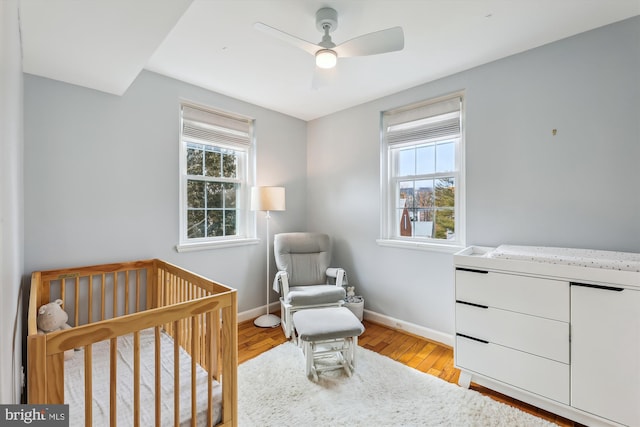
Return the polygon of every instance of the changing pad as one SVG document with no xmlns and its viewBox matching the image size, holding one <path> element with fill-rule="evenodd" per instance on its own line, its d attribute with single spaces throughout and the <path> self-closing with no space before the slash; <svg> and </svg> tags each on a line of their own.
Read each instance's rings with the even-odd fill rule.
<svg viewBox="0 0 640 427">
<path fill-rule="evenodd" d="M 494 258 L 518 260 L 575 266 L 616 270 L 640 272 L 640 254 L 636 253 L 620 252 L 599 250 L 530 246 L 501 245 L 487 254 L 487 257 Z"/>
</svg>

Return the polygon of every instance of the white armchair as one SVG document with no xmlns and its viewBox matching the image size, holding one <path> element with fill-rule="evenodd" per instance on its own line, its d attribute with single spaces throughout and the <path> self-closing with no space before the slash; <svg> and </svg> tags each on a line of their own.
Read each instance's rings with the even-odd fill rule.
<svg viewBox="0 0 640 427">
<path fill-rule="evenodd" d="M 290 339 L 294 330 L 292 315 L 296 311 L 311 308 L 339 306 L 344 305 L 345 291 L 343 286 L 347 284 L 346 272 L 341 268 L 333 268 L 329 267 L 331 260 L 331 243 L 328 234 L 306 232 L 282 233 L 274 235 L 274 256 L 278 270 L 274 282 L 274 289 L 280 293 L 281 309 L 281 324 L 286 337 Z"/>
</svg>

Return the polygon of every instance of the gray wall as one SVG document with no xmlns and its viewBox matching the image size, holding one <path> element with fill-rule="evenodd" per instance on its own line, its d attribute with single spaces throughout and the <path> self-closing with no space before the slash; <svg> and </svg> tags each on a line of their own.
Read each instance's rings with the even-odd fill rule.
<svg viewBox="0 0 640 427">
<path fill-rule="evenodd" d="M 310 230 L 327 230 L 337 237 L 337 256 L 348 270 L 358 293 L 364 295 L 367 309 L 445 333 L 453 333 L 453 268 L 450 254 L 378 246 L 375 241 L 379 236 L 380 176 L 379 112 L 460 90 L 466 91 L 466 201 L 467 245 L 518 244 L 577 247 L 640 252 L 640 204 L 638 167 L 640 159 L 640 18 L 636 17 L 476 68 L 310 122 L 308 126 L 308 223 Z"/>
<path fill-rule="evenodd" d="M 175 247 L 179 238 L 179 173 L 178 169 L 179 139 L 179 102 L 187 100 L 256 118 L 257 158 L 257 185 L 282 185 L 286 187 L 287 211 L 272 214 L 271 233 L 306 229 L 305 181 L 306 171 L 306 122 L 217 94 L 150 72 L 143 72 L 121 98 L 112 95 L 30 75 L 25 76 L 25 267 L 27 273 L 36 270 L 138 259 L 161 258 L 238 289 L 240 312 L 265 304 L 266 280 L 264 215 L 257 213 L 257 231 L 261 244 L 177 254 Z"/>
</svg>

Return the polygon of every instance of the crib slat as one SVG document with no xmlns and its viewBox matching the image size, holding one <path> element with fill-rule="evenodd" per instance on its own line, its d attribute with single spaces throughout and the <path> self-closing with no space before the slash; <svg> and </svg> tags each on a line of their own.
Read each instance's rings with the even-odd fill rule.
<svg viewBox="0 0 640 427">
<path fill-rule="evenodd" d="M 221 356 L 221 332 L 220 315 L 220 311 L 216 310 L 213 314 L 212 335 L 211 333 L 212 345 L 214 351 L 212 351 L 212 361 L 211 372 L 214 378 L 218 381 L 220 380 L 221 368 L 221 362 L 220 364 Z"/>
<path fill-rule="evenodd" d="M 201 346 L 201 350 L 200 359 L 201 363 L 207 363 L 206 358 L 206 356 L 208 349 L 206 345 L 206 335 L 203 333 L 200 334 Z M 201 330 L 205 330 L 206 332 L 206 325 L 207 319 L 205 314 L 201 318 Z M 201 289 L 200 297 L 202 297 L 206 296 L 206 295 L 205 291 Z"/>
<path fill-rule="evenodd" d="M 169 284 L 171 292 L 170 299 L 164 304 L 169 305 L 174 305 L 177 300 L 177 294 L 178 290 L 174 275 L 169 275 Z M 172 329 L 172 333 L 176 338 L 178 332 L 179 326 L 179 322 L 171 324 Z"/>
<path fill-rule="evenodd" d="M 149 273 L 147 270 L 146 291 L 146 305 L 145 309 L 156 308 L 160 306 L 159 302 L 162 298 L 164 286 L 161 278 L 162 274 L 162 270 L 158 269 L 157 271 L 154 271 L 154 281 L 150 283 L 149 277 Z"/>
<path fill-rule="evenodd" d="M 66 305 L 65 302 L 66 281 L 66 280 L 64 278 L 60 280 L 60 288 L 61 286 L 60 293 L 60 298 L 63 302 L 63 307 Z"/>
<path fill-rule="evenodd" d="M 101 276 L 101 320 L 105 320 L 105 291 L 106 283 L 105 285 L 106 277 L 105 273 L 104 272 Z"/>
<path fill-rule="evenodd" d="M 174 299 L 172 303 L 176 303 L 176 302 L 180 301 L 180 292 L 181 292 L 179 279 L 174 275 L 172 274 L 171 276 L 173 285 L 176 290 L 175 292 Z"/>
<path fill-rule="evenodd" d="M 74 300 L 74 304 L 75 302 L 74 309 L 75 314 L 74 317 L 75 322 L 74 326 L 79 326 L 79 313 L 80 309 L 79 298 L 79 277 L 75 277 Z"/>
<path fill-rule="evenodd" d="M 92 323 L 93 321 L 93 309 L 92 311 L 93 303 L 93 275 L 88 276 L 88 287 L 89 285 L 88 294 L 88 298 L 89 302 L 88 309 L 88 319 L 87 323 Z"/>
<path fill-rule="evenodd" d="M 167 273 L 166 274 L 166 282 L 168 285 L 168 290 L 170 291 L 170 295 L 168 299 L 165 302 L 165 304 L 171 304 L 176 301 L 175 300 L 175 294 L 176 296 L 178 290 L 177 289 L 174 278 L 171 274 Z"/>
<path fill-rule="evenodd" d="M 163 307 L 167 304 L 169 304 L 170 295 L 171 289 L 169 281 L 169 277 L 167 277 L 167 273 L 163 270 L 162 272 L 164 276 L 164 278 L 162 282 L 163 286 L 163 293 L 162 298 L 158 307 Z M 165 329 L 169 335 L 173 336 L 173 323 L 169 323 L 164 325 Z"/>
<path fill-rule="evenodd" d="M 44 280 L 43 278 L 43 286 L 41 290 L 40 291 L 40 300 L 38 306 L 49 303 L 50 301 L 51 285 L 50 280 Z"/>
<path fill-rule="evenodd" d="M 135 307 L 136 312 L 140 312 L 140 280 L 141 270 L 137 270 L 136 273 L 136 284 L 135 305 L 136 309 Z"/>
<path fill-rule="evenodd" d="M 183 284 L 181 278 L 175 278 L 175 280 L 177 284 L 178 293 L 177 294 L 176 302 L 180 302 L 183 301 L 183 297 L 184 293 Z M 184 337 L 182 333 L 181 333 L 179 342 L 181 346 L 184 346 L 184 341 L 183 343 Z M 182 332 L 184 328 L 183 321 L 181 320 L 179 324 L 180 326 L 180 331 Z"/>
<path fill-rule="evenodd" d="M 181 346 L 184 348 L 190 348 L 185 344 L 188 340 L 189 334 L 185 333 L 187 331 L 187 327 L 185 323 L 187 319 L 183 319 L 181 322 Z M 179 302 L 185 301 L 186 290 L 184 280 L 179 277 L 177 278 L 179 285 L 180 291 Z"/>
<path fill-rule="evenodd" d="M 168 297 L 168 285 L 165 271 L 161 269 L 158 269 L 157 275 L 158 284 L 157 282 L 158 289 L 154 303 L 156 308 L 162 307 L 165 303 Z M 170 334 L 170 324 L 164 324 L 163 329 Z"/>
<path fill-rule="evenodd" d="M 207 355 L 207 400 L 208 404 L 207 409 L 207 427 L 212 427 L 212 419 L 213 415 L 212 410 L 212 379 L 214 376 L 212 368 L 213 366 L 213 348 L 212 346 L 213 342 L 212 338 L 213 318 L 212 312 L 208 312 L 206 315 L 206 350 L 205 354 Z"/>
<path fill-rule="evenodd" d="M 169 278 L 167 275 L 166 271 L 162 270 L 163 277 L 162 282 L 163 288 L 164 286 L 164 294 L 160 302 L 160 303 L 159 307 L 163 306 L 168 303 L 169 297 Z"/>
<path fill-rule="evenodd" d="M 190 349 L 190 339 L 191 335 L 189 333 L 188 323 L 188 318 L 183 318 L 181 322 L 182 329 L 181 342 L 181 346 L 186 349 Z M 178 278 L 180 283 L 181 291 L 181 296 L 179 301 L 182 302 L 187 300 L 187 288 L 185 282 L 183 278 Z"/>
<path fill-rule="evenodd" d="M 134 365 L 133 370 L 134 380 L 134 427 L 140 427 L 140 332 L 136 330 L 133 334 Z"/>
<path fill-rule="evenodd" d="M 125 289 L 124 294 L 125 292 L 124 311 L 124 315 L 129 314 L 129 270 L 125 271 Z"/>
<path fill-rule="evenodd" d="M 179 321 L 175 321 L 174 324 L 175 333 L 174 340 L 174 426 L 179 427 L 180 415 L 180 379 L 179 358 L 180 356 L 179 351 L 179 347 L 180 335 Z"/>
<path fill-rule="evenodd" d="M 160 306 L 159 302 L 161 297 L 161 293 L 160 290 L 163 286 L 163 281 L 160 275 L 164 273 L 163 269 L 158 268 L 158 266 L 155 262 L 153 266 L 153 271 L 147 269 L 146 290 L 147 294 L 146 305 L 146 309 L 155 308 Z"/>
<path fill-rule="evenodd" d="M 118 304 L 118 275 L 117 271 L 113 273 L 112 272 L 113 278 L 113 293 L 112 314 L 112 318 L 116 318 L 118 316 L 117 312 Z"/>
<path fill-rule="evenodd" d="M 92 425 L 92 380 L 92 345 L 90 344 L 84 347 L 84 368 L 85 390 L 85 427 L 91 427 Z"/>
<path fill-rule="evenodd" d="M 117 413 L 116 409 L 117 391 L 117 338 L 112 338 L 110 341 L 110 415 L 110 427 L 116 427 L 117 423 Z"/>
<path fill-rule="evenodd" d="M 185 340 L 183 344 L 183 348 L 187 349 L 191 349 L 191 343 L 192 335 L 188 333 L 190 329 L 189 319 L 185 318 L 183 324 L 185 335 L 184 333 Z M 180 280 L 183 284 L 184 294 L 183 298 L 181 302 L 190 300 L 190 284 L 183 279 Z"/>
<path fill-rule="evenodd" d="M 161 361 L 160 354 L 161 356 L 160 333 L 160 327 L 156 325 L 155 330 L 155 344 L 154 342 L 155 350 L 155 421 L 156 427 L 160 427 L 161 423 L 161 379 Z"/>
<path fill-rule="evenodd" d="M 199 321 L 198 316 L 193 316 L 191 324 L 192 331 L 191 366 L 191 392 L 192 414 L 191 423 L 192 427 L 196 427 L 197 411 L 196 374 L 197 373 L 196 368 L 196 359 L 194 355 L 198 354 L 199 350 L 198 345 L 199 325 Z"/>
<path fill-rule="evenodd" d="M 169 275 L 168 279 L 170 294 L 168 301 L 165 302 L 165 305 L 172 305 L 176 303 L 177 297 L 177 291 L 178 293 L 177 285 L 175 281 L 175 277 L 173 275 Z M 176 334 L 179 327 L 179 323 L 171 323 L 172 334 L 177 341 Z"/>
</svg>

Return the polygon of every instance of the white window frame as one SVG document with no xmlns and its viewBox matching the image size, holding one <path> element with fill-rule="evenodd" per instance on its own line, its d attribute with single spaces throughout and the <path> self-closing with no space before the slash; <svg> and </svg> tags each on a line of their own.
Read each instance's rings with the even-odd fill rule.
<svg viewBox="0 0 640 427">
<path fill-rule="evenodd" d="M 254 119 L 184 101 L 180 103 L 179 174 L 179 242 L 176 246 L 177 252 L 184 252 L 250 244 L 257 244 L 255 215 L 249 210 L 250 189 L 254 182 L 255 170 L 255 148 Z M 193 238 L 187 236 L 188 207 L 187 198 L 187 183 L 190 177 L 187 173 L 187 143 L 202 144 L 243 153 L 239 159 L 236 178 L 217 178 L 212 181 L 239 183 L 239 192 L 236 202 L 237 215 L 236 234 L 232 236 L 220 236 Z M 214 133 L 206 132 L 213 128 Z M 223 136 L 229 134 L 229 139 Z"/>
<path fill-rule="evenodd" d="M 381 112 L 380 146 L 381 170 L 380 237 L 377 241 L 378 245 L 386 246 L 447 252 L 455 252 L 465 247 L 466 243 L 465 196 L 465 171 L 464 92 L 462 91 L 415 104 Z M 430 174 L 428 180 L 440 176 L 453 177 L 455 181 L 455 239 L 441 239 L 398 235 L 396 226 L 399 221 L 397 213 L 399 194 L 396 183 L 401 179 L 395 176 L 395 167 L 391 150 L 400 146 L 407 147 L 423 145 L 426 141 L 388 144 L 387 131 L 390 123 L 397 123 L 404 120 L 409 121 L 425 119 L 434 115 L 446 114 L 442 111 L 444 105 L 450 104 L 459 98 L 460 130 L 460 135 L 455 147 L 455 171 L 442 174 Z M 405 180 L 421 179 L 420 175 L 401 177 Z M 428 142 L 437 142 L 438 138 L 428 140 Z"/>
</svg>

